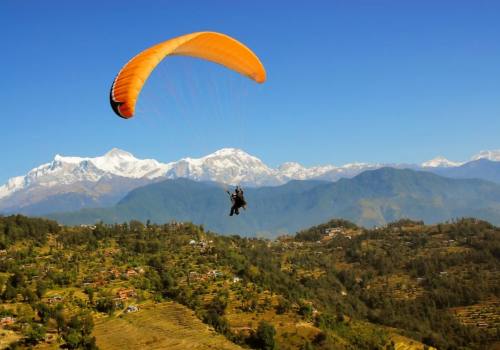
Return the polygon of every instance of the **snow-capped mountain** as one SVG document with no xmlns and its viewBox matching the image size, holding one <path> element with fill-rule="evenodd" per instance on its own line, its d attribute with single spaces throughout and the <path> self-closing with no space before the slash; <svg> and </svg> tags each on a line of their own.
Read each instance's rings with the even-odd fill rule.
<svg viewBox="0 0 500 350">
<path fill-rule="evenodd" d="M 491 150 L 489 151 L 482 151 L 480 152 L 476 155 L 472 157 L 472 160 L 485 159 L 487 159 L 491 161 L 500 161 L 500 150 Z"/>
<path fill-rule="evenodd" d="M 368 168 L 374 168 L 373 165 L 358 163 L 349 164 L 339 167 L 328 165 L 307 168 L 297 163 L 286 163 L 277 168 L 269 167 L 259 159 L 239 149 L 225 148 L 201 158 L 185 158 L 174 162 L 164 163 L 151 159 L 138 159 L 128 152 L 118 149 L 113 149 L 100 157 L 73 157 L 56 155 L 52 161 L 34 168 L 25 175 L 12 178 L 0 188 L 0 211 L 7 212 L 17 211 L 24 208 L 25 212 L 37 214 L 55 210 L 66 209 L 65 204 L 74 209 L 85 206 L 94 206 L 107 205 L 118 200 L 129 191 L 139 186 L 164 179 L 186 178 L 198 181 L 213 181 L 231 185 L 256 186 L 273 186 L 282 184 L 294 179 L 301 180 L 314 179 L 335 180 L 341 177 L 351 177 Z M 72 204 L 67 204 L 69 199 Z"/>
<path fill-rule="evenodd" d="M 285 182 L 291 180 L 304 180 L 321 177 L 331 171 L 337 170 L 339 168 L 332 165 L 319 166 L 307 168 L 298 163 L 294 162 L 287 162 L 278 167 L 276 172 L 281 181 Z"/>
<path fill-rule="evenodd" d="M 439 156 L 433 159 L 422 163 L 421 166 L 423 168 L 441 168 L 458 167 L 467 163 L 468 162 L 459 162 L 451 161 L 441 156 Z M 481 151 L 477 154 L 471 157 L 470 161 L 475 161 L 481 159 L 486 159 L 492 161 L 500 161 L 500 150 L 484 150 L 486 151 Z"/>
<path fill-rule="evenodd" d="M 138 159 L 128 152 L 116 148 L 99 157 L 72 157 L 56 155 L 52 161 L 34 168 L 25 175 L 12 178 L 0 188 L 0 212 L 10 212 L 21 211 L 40 214 L 62 209 L 72 210 L 87 206 L 100 206 L 112 204 L 120 199 L 131 190 L 140 186 L 165 179 L 186 178 L 198 181 L 211 181 L 234 185 L 239 184 L 245 186 L 275 186 L 294 180 L 317 179 L 331 181 L 352 177 L 366 170 L 376 169 L 385 166 L 426 170 L 436 172 L 442 169 L 459 169 L 464 163 L 450 161 L 442 157 L 438 157 L 421 165 L 353 163 L 340 166 L 329 165 L 310 167 L 305 167 L 295 162 L 285 163 L 276 168 L 269 167 L 258 158 L 239 149 L 225 148 L 201 158 L 184 158 L 176 162 L 163 163 L 153 159 Z M 472 159 L 481 159 L 500 160 L 500 151 L 483 151 Z"/>
<path fill-rule="evenodd" d="M 421 164 L 422 167 L 427 168 L 450 167 L 454 167 L 459 166 L 463 164 L 462 162 L 454 162 L 447 159 L 441 156 L 439 156 L 431 160 L 425 162 Z"/>
<path fill-rule="evenodd" d="M 4 185 L 0 187 L 0 199 L 7 197 L 18 191 L 32 187 L 41 187 L 48 188 L 60 186 L 71 185 L 81 182 L 97 182 L 104 178 L 109 178 L 115 176 L 134 179 L 153 179 L 164 175 L 168 168 L 168 165 L 159 163 L 155 160 L 149 159 L 142 160 L 135 158 L 132 154 L 115 148 L 100 157 L 91 158 L 55 156 L 53 161 L 34 168 L 25 175 L 12 178 Z"/>
<path fill-rule="evenodd" d="M 167 170 L 163 175 L 170 179 L 182 177 L 198 181 L 213 181 L 228 184 L 237 184 L 253 186 L 270 185 L 275 185 L 283 183 L 277 179 L 275 170 L 271 169 L 259 159 L 241 150 L 232 148 L 225 148 L 201 158 L 185 158 L 175 162 L 167 164 Z"/>
<path fill-rule="evenodd" d="M 233 185 L 238 184 L 249 186 L 278 185 L 293 179 L 305 180 L 322 176 L 333 171 L 337 173 L 359 171 L 370 166 L 366 164 L 349 164 L 343 167 L 337 167 L 330 165 L 307 168 L 297 163 L 286 163 L 276 169 L 269 167 L 259 159 L 239 149 L 225 148 L 201 158 L 184 158 L 176 162 L 162 163 L 152 159 L 138 159 L 128 152 L 114 148 L 101 157 L 71 157 L 56 155 L 53 161 L 34 168 L 25 175 L 12 178 L 4 185 L 0 187 L 0 200 L 20 191 L 36 187 L 49 188 L 73 185 L 80 182 L 94 183 L 115 177 L 130 179 L 137 179 L 152 180 L 160 178 L 172 179 L 182 177 L 198 181 L 214 181 Z"/>
</svg>

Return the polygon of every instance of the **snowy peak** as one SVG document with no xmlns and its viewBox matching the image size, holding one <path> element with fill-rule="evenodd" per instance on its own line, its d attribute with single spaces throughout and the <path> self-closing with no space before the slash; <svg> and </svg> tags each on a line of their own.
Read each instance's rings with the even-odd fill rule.
<svg viewBox="0 0 500 350">
<path fill-rule="evenodd" d="M 86 158 L 74 157 L 66 157 L 59 154 L 56 154 L 56 155 L 54 158 L 53 162 L 56 162 L 77 164 Z"/>
<path fill-rule="evenodd" d="M 186 177 L 192 179 L 200 181 L 214 181 L 234 185 L 238 184 L 245 185 L 258 185 L 271 184 L 276 182 L 274 178 L 274 171 L 268 167 L 259 159 L 239 149 L 229 148 L 225 148 L 201 158 L 184 158 L 177 162 L 169 164 L 171 167 L 166 174 L 168 178 Z"/>
<path fill-rule="evenodd" d="M 223 157 L 230 157 L 253 158 L 257 159 L 257 158 L 240 149 L 234 148 L 223 148 L 221 149 L 216 151 L 204 157 L 204 158 Z"/>
<path fill-rule="evenodd" d="M 294 162 L 287 162 L 279 166 L 277 170 L 282 181 L 293 180 L 304 180 L 313 178 L 317 178 L 322 176 L 326 173 L 332 171 L 338 170 L 340 169 L 332 165 L 320 166 L 312 167 L 308 168 L 298 163 Z"/>
<path fill-rule="evenodd" d="M 118 160 L 127 161 L 134 161 L 139 160 L 130 153 L 117 148 L 113 148 L 102 156 L 93 158 L 85 157 L 81 157 L 63 156 L 57 153 L 53 160 L 56 162 L 61 162 L 65 163 L 76 164 L 80 163 L 84 161 L 94 161 L 98 160 L 105 161 L 114 161 Z"/>
<path fill-rule="evenodd" d="M 461 166 L 467 162 L 457 162 L 451 161 L 441 156 L 440 156 L 428 161 L 421 164 L 422 167 L 427 168 L 450 167 L 454 167 Z M 500 161 L 500 149 L 495 150 L 487 150 L 481 151 L 477 154 L 472 157 L 471 161 L 482 159 L 486 159 L 492 161 Z"/>
<path fill-rule="evenodd" d="M 117 176 L 135 179 L 144 178 L 153 179 L 164 175 L 167 170 L 168 166 L 151 159 L 147 159 L 141 160 L 134 157 L 131 153 L 118 149 L 114 148 L 102 156 L 93 158 L 87 157 L 70 157 L 57 154 L 54 158 L 52 162 L 44 164 L 35 168 L 28 172 L 25 176 L 21 176 L 10 179 L 6 184 L 0 187 L 0 198 L 6 197 L 15 192 L 35 186 L 41 187 L 50 188 L 62 185 L 69 185 L 80 182 L 96 182 L 104 178 L 108 178 L 111 176 Z"/>
<path fill-rule="evenodd" d="M 472 157 L 472 160 L 486 159 L 492 161 L 500 161 L 500 148 L 499 150 L 495 150 L 483 151 L 479 152 L 479 153 Z"/>
<path fill-rule="evenodd" d="M 118 149 L 114 148 L 103 156 L 89 159 L 97 168 L 111 174 L 123 177 L 132 178 L 140 178 L 144 177 L 151 178 L 162 176 L 168 167 L 166 164 L 162 164 L 155 160 L 151 159 L 136 159 L 131 153 Z"/>
<path fill-rule="evenodd" d="M 284 163 L 278 167 L 278 170 L 283 173 L 291 173 L 303 171 L 307 168 L 296 162 L 287 162 L 285 163 Z"/>
<path fill-rule="evenodd" d="M 233 164 L 243 166 L 245 167 L 259 165 L 257 166 L 267 167 L 260 159 L 249 154 L 244 151 L 239 149 L 229 148 L 224 148 L 204 157 L 199 159 L 199 161 L 204 162 L 221 162 L 217 165 L 224 165 L 224 163 L 228 164 L 228 162 Z"/>
<path fill-rule="evenodd" d="M 126 159 L 124 158 L 133 159 L 137 159 L 129 152 L 125 151 L 118 148 L 113 148 L 105 154 L 104 157 L 109 158 L 119 158 Z"/>
<path fill-rule="evenodd" d="M 453 167 L 462 165 L 463 163 L 451 161 L 441 156 L 439 156 L 435 158 L 426 162 L 422 163 L 422 167 L 427 168 L 448 167 Z"/>
<path fill-rule="evenodd" d="M 0 187 L 0 199 L 4 197 L 6 197 L 18 189 L 23 188 L 25 177 L 23 176 L 17 176 L 19 177 L 14 177 L 8 180 L 8 181 L 5 185 L 1 186 Z"/>
</svg>

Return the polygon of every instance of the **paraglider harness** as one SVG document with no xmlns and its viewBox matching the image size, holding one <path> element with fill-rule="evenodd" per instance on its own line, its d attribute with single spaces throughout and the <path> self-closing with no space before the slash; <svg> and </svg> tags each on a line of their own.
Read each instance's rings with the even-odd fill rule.
<svg viewBox="0 0 500 350">
<path fill-rule="evenodd" d="M 243 191 L 239 186 L 237 186 L 232 194 L 228 191 L 226 191 L 230 197 L 230 198 L 232 205 L 231 210 L 229 215 L 233 217 L 233 214 L 239 215 L 239 209 L 241 208 L 246 209 L 247 204 L 244 198 Z"/>
</svg>

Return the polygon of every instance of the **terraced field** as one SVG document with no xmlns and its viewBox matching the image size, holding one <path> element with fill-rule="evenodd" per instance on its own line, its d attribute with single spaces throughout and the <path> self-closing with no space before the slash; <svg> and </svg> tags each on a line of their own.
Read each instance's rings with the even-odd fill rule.
<svg viewBox="0 0 500 350">
<path fill-rule="evenodd" d="M 419 342 L 413 340 L 400 335 L 394 335 L 390 338 L 394 343 L 394 349 L 397 350 L 423 350 L 427 349 L 431 350 L 435 350 L 435 348 L 433 347 L 427 346 L 427 347 L 423 344 Z"/>
<path fill-rule="evenodd" d="M 464 324 L 470 326 L 474 326 L 485 329 L 490 329 L 494 332 L 500 325 L 500 299 L 496 298 L 492 298 L 481 303 L 464 307 L 451 308 L 451 310 L 456 317 Z"/>
<path fill-rule="evenodd" d="M 151 304 L 142 306 L 138 312 L 116 317 L 107 317 L 95 320 L 94 334 L 100 349 L 104 350 L 123 349 L 164 349 L 179 350 L 183 349 L 198 350 L 212 349 L 231 350 L 241 350 L 242 348 L 232 343 L 222 336 L 211 330 L 196 317 L 191 310 L 175 302 L 167 302 L 159 304 Z"/>
<path fill-rule="evenodd" d="M 0 349 L 6 349 L 11 343 L 20 339 L 20 335 L 12 331 L 0 328 Z"/>
<path fill-rule="evenodd" d="M 419 285 L 417 280 L 411 278 L 407 275 L 396 274 L 383 277 L 375 278 L 373 280 L 369 286 L 369 288 L 380 292 L 397 300 L 413 300 L 418 297 L 422 296 L 424 293 L 424 289 Z"/>
</svg>

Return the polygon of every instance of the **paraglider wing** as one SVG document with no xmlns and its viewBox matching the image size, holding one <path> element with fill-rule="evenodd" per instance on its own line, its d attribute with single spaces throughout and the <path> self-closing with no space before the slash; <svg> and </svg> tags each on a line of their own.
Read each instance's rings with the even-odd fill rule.
<svg viewBox="0 0 500 350">
<path fill-rule="evenodd" d="M 246 76 L 259 83 L 263 83 L 266 79 L 266 72 L 258 57 L 246 46 L 234 39 L 224 34 L 213 32 L 198 32 L 185 35 L 162 42 L 143 51 L 129 61 L 120 71 L 113 82 L 110 93 L 110 103 L 113 110 L 118 116 L 127 119 L 134 115 L 135 107 L 138 96 L 144 84 L 155 67 L 168 55 L 177 55 L 190 56 L 215 62 Z"/>
</svg>

